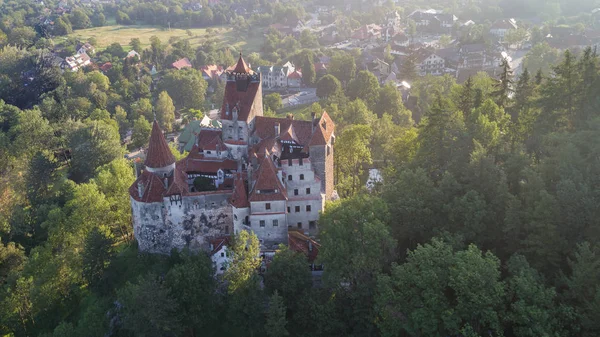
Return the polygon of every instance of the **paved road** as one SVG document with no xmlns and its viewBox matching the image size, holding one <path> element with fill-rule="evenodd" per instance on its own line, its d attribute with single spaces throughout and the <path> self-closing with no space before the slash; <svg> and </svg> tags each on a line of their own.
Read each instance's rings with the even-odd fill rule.
<svg viewBox="0 0 600 337">
<path fill-rule="evenodd" d="M 310 104 L 319 101 L 319 99 L 316 95 L 316 88 L 302 88 L 301 91 L 283 99 L 282 102 L 284 108 L 297 105 Z"/>
</svg>

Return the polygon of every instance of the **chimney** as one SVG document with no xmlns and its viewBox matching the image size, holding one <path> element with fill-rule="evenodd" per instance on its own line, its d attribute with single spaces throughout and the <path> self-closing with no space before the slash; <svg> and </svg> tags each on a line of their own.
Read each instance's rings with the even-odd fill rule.
<svg viewBox="0 0 600 337">
<path fill-rule="evenodd" d="M 138 184 L 138 192 L 139 198 L 142 198 L 144 193 L 144 183 L 141 181 L 139 181 Z"/>
<path fill-rule="evenodd" d="M 166 189 L 168 189 L 168 179 L 166 176 L 163 181 L 164 181 L 165 190 Z"/>
<path fill-rule="evenodd" d="M 210 243 L 210 247 L 211 253 L 214 249 L 214 247 L 213 243 Z"/>
<path fill-rule="evenodd" d="M 307 240 L 308 242 L 308 248 L 309 252 L 312 252 L 313 251 L 313 247 L 312 242 L 311 240 Z"/>
<path fill-rule="evenodd" d="M 313 111 L 311 114 L 312 128 L 312 133 L 314 133 L 315 129 L 315 122 L 316 112 Z"/>
<path fill-rule="evenodd" d="M 280 136 L 280 124 L 281 123 L 277 122 L 274 124 L 275 132 L 275 136 L 278 137 Z"/>
<path fill-rule="evenodd" d="M 238 117 L 238 109 L 239 111 L 238 106 L 240 105 L 236 104 L 232 110 L 233 118 L 234 121 L 237 121 Z"/>
</svg>

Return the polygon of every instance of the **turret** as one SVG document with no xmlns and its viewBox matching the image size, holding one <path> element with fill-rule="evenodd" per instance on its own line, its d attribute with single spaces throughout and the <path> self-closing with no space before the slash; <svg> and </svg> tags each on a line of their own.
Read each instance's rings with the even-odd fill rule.
<svg viewBox="0 0 600 337">
<path fill-rule="evenodd" d="M 145 165 L 146 170 L 160 176 L 162 178 L 170 176 L 175 168 L 175 159 L 159 126 L 156 120 L 154 121 L 149 143 L 149 145 Z"/>
</svg>

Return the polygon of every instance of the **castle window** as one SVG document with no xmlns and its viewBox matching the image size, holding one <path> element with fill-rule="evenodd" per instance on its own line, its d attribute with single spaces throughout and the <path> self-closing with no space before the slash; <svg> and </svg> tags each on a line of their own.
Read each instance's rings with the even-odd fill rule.
<svg viewBox="0 0 600 337">
<path fill-rule="evenodd" d="M 297 223 L 297 228 L 302 229 L 302 223 L 300 222 Z"/>
<path fill-rule="evenodd" d="M 288 181 L 292 181 L 293 180 L 292 175 L 288 175 Z"/>
<path fill-rule="evenodd" d="M 207 154 L 211 154 L 211 151 L 207 151 Z"/>
<path fill-rule="evenodd" d="M 329 156 L 331 151 L 331 147 L 329 146 L 327 146 L 327 156 Z"/>
<path fill-rule="evenodd" d="M 306 188 L 306 194 L 309 195 L 310 195 L 311 191 L 310 188 Z"/>
<path fill-rule="evenodd" d="M 221 252 L 221 257 L 224 257 L 225 255 L 225 253 L 223 252 Z"/>
<path fill-rule="evenodd" d="M 306 208 L 306 212 L 311 212 L 311 205 L 307 205 Z"/>
<path fill-rule="evenodd" d="M 271 208 L 271 204 L 270 203 L 266 203 L 265 205 L 265 209 L 268 210 L 272 209 Z"/>
<path fill-rule="evenodd" d="M 304 180 L 304 174 L 300 174 L 300 180 Z"/>
<path fill-rule="evenodd" d="M 287 209 L 287 213 L 290 213 L 291 211 L 291 209 L 288 205 Z"/>
<path fill-rule="evenodd" d="M 225 226 L 225 233 L 228 234 L 229 234 L 229 226 Z"/>
<path fill-rule="evenodd" d="M 299 158 L 299 165 L 302 166 L 303 166 L 303 158 Z"/>
<path fill-rule="evenodd" d="M 261 228 L 262 227 L 265 227 L 265 221 L 264 220 L 260 220 L 259 224 Z"/>
<path fill-rule="evenodd" d="M 293 164 L 292 159 L 288 159 L 288 166 L 293 166 Z"/>
<path fill-rule="evenodd" d="M 278 227 L 278 220 L 274 220 L 272 221 L 273 227 Z"/>
<path fill-rule="evenodd" d="M 299 195 L 298 189 L 294 189 L 294 195 L 297 196 Z"/>
<path fill-rule="evenodd" d="M 296 213 L 300 212 L 300 206 L 295 206 L 295 211 Z"/>
<path fill-rule="evenodd" d="M 316 221 L 309 221 L 309 229 L 315 229 L 316 227 Z"/>
</svg>

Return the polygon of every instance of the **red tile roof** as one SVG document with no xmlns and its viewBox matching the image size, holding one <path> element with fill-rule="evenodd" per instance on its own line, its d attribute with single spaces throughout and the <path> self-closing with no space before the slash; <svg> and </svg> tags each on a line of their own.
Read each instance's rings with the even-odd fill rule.
<svg viewBox="0 0 600 337">
<path fill-rule="evenodd" d="M 229 242 L 229 237 L 219 237 L 221 238 L 216 238 L 212 239 L 209 241 L 212 246 L 212 250 L 210 254 L 211 256 L 217 253 L 223 246 L 227 246 Z"/>
<path fill-rule="evenodd" d="M 98 68 L 103 72 L 106 72 L 110 70 L 113 66 L 111 62 L 107 62 L 105 63 Z"/>
<path fill-rule="evenodd" d="M 283 141 L 293 141 L 297 143 L 299 143 L 298 136 L 297 138 L 293 124 L 294 123 L 290 123 L 288 127 L 285 131 L 280 134 L 279 139 Z"/>
<path fill-rule="evenodd" d="M 201 67 L 201 70 L 204 75 L 210 78 L 215 78 L 221 76 L 224 71 L 223 67 L 222 66 L 212 65 L 206 65 Z"/>
<path fill-rule="evenodd" d="M 307 256 L 309 262 L 313 263 L 316 259 L 318 255 L 319 251 L 321 245 L 300 232 L 291 229 L 288 233 L 288 246 L 290 250 L 303 254 Z"/>
<path fill-rule="evenodd" d="M 226 70 L 228 71 L 241 74 L 241 73 L 252 74 L 254 73 L 246 63 L 241 54 L 240 52 L 240 56 L 235 66 L 231 66 Z"/>
<path fill-rule="evenodd" d="M 310 121 L 293 120 L 288 118 L 276 118 L 259 116 L 261 117 L 256 117 L 255 124 L 255 135 L 262 139 L 262 140 L 275 137 L 275 124 L 280 123 L 280 130 L 288 130 L 292 124 L 293 126 L 293 130 L 299 144 L 303 145 L 308 144 L 312 136 L 312 122 Z"/>
<path fill-rule="evenodd" d="M 175 158 L 172 153 L 160 128 L 156 120 L 155 119 L 151 133 L 148 150 L 145 163 L 146 166 L 152 168 L 160 168 L 168 166 L 175 163 Z"/>
<path fill-rule="evenodd" d="M 288 78 L 291 79 L 302 79 L 302 73 L 297 70 L 288 75 Z"/>
<path fill-rule="evenodd" d="M 138 201 L 149 203 L 154 202 L 163 202 L 163 197 L 177 194 L 184 195 L 188 194 L 187 176 L 183 171 L 175 170 L 172 176 L 167 178 L 168 186 L 168 190 L 165 188 L 164 179 L 148 171 L 143 171 L 135 182 L 130 186 L 129 191 L 131 197 Z M 142 188 L 142 196 L 140 197 L 139 189 Z"/>
<path fill-rule="evenodd" d="M 267 153 L 262 162 L 259 168 L 257 175 L 256 183 L 255 183 L 249 200 L 250 202 L 276 200 L 288 200 L 283 186 L 277 174 L 277 169 Z M 271 190 L 276 192 L 265 194 L 258 192 L 265 190 Z"/>
<path fill-rule="evenodd" d="M 248 199 L 246 188 L 246 185 L 240 173 L 236 178 L 234 184 L 234 188 L 233 193 L 230 199 L 230 203 L 231 203 L 233 207 L 240 208 L 246 208 L 250 206 Z"/>
<path fill-rule="evenodd" d="M 220 168 L 225 171 L 234 171 L 238 169 L 237 161 L 228 159 L 221 160 L 213 159 L 212 160 L 204 158 L 194 158 L 193 156 L 189 156 L 177 162 L 177 168 L 182 170 L 188 173 L 211 173 L 216 174 Z"/>
<path fill-rule="evenodd" d="M 192 66 L 191 62 L 190 61 L 187 57 L 185 57 L 173 63 L 172 62 L 172 67 L 177 69 L 180 70 L 184 68 L 191 68 Z"/>
<path fill-rule="evenodd" d="M 238 106 L 238 120 L 247 121 L 251 111 L 252 106 L 254 103 L 260 92 L 260 82 L 252 82 L 248 83 L 247 91 L 237 91 L 237 83 L 234 81 L 228 81 L 226 84 L 224 98 L 221 110 L 221 118 L 227 120 L 233 120 L 233 115 L 232 111 L 234 107 Z M 228 104 L 230 112 L 226 115 L 227 104 Z"/>
<path fill-rule="evenodd" d="M 315 132 L 310 141 L 309 146 L 323 145 L 327 145 L 335 129 L 335 125 L 325 110 L 318 122 L 318 124 L 315 128 Z"/>
</svg>

